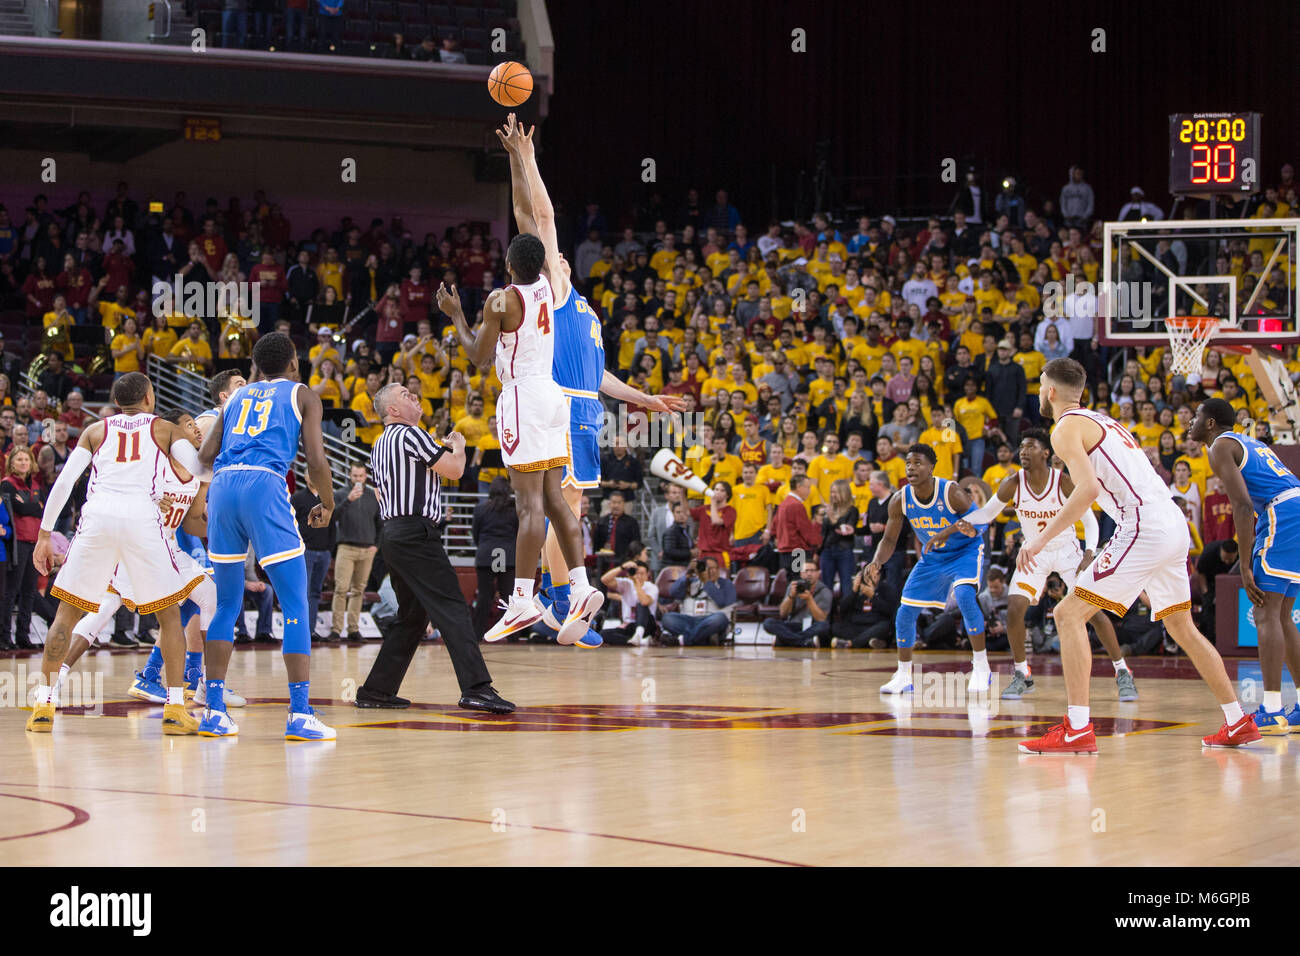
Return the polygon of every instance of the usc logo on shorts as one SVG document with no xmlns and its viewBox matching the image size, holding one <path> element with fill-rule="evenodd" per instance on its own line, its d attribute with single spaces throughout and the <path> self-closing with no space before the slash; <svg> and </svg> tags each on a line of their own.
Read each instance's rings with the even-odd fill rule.
<svg viewBox="0 0 1300 956">
<path fill-rule="evenodd" d="M 511 445 L 514 441 L 514 436 L 511 430 L 507 427 L 502 429 L 502 445 Z"/>
</svg>

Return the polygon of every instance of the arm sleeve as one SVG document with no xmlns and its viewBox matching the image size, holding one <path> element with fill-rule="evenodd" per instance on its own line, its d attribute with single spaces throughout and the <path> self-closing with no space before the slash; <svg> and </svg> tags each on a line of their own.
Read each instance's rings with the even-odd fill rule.
<svg viewBox="0 0 1300 956">
<path fill-rule="evenodd" d="M 52 532 L 56 523 L 66 504 L 74 486 L 91 462 L 92 453 L 79 444 L 70 454 L 61 473 L 49 492 L 41 524 L 41 531 Z M 193 448 L 187 445 L 193 453 Z"/>
<path fill-rule="evenodd" d="M 210 481 L 212 477 L 211 469 L 205 469 L 200 461 L 198 452 L 189 441 L 174 441 L 171 447 L 170 452 L 171 457 L 187 471 L 202 481 Z"/>
<path fill-rule="evenodd" d="M 1085 542 L 1085 548 L 1089 551 L 1095 551 L 1098 543 L 1099 531 L 1098 523 L 1090 505 L 1084 514 L 1081 519 L 1084 528 Z"/>
<path fill-rule="evenodd" d="M 965 520 L 976 526 L 982 526 L 990 524 L 1006 508 L 1008 503 L 1001 500 L 995 493 L 984 506 L 963 516 Z"/>
</svg>

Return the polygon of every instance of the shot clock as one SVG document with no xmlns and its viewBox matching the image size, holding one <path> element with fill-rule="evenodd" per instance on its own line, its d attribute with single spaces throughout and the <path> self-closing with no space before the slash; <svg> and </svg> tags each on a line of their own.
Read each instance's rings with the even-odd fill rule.
<svg viewBox="0 0 1300 956">
<path fill-rule="evenodd" d="M 1259 162 L 1259 113 L 1226 112 L 1178 114 L 1170 115 L 1170 192 L 1175 194 L 1251 193 L 1258 188 Z"/>
</svg>

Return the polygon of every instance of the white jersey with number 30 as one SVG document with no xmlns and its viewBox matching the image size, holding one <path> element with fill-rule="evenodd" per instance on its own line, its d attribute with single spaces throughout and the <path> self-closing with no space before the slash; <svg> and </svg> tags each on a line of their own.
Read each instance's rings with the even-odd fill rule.
<svg viewBox="0 0 1300 956">
<path fill-rule="evenodd" d="M 1061 417 L 1080 416 L 1092 419 L 1102 430 L 1102 438 L 1088 450 L 1088 456 L 1101 486 L 1098 503 L 1118 523 L 1123 526 L 1137 518 L 1139 508 L 1158 506 L 1172 506 L 1172 494 L 1159 478 L 1146 454 L 1131 433 L 1112 418 L 1088 409 L 1076 408 L 1065 412 Z"/>
<path fill-rule="evenodd" d="M 497 375 L 503 386 L 517 380 L 541 377 L 553 379 L 554 338 L 553 329 L 553 293 L 548 278 L 543 273 L 531 285 L 509 285 L 506 294 L 514 294 L 519 297 L 524 317 L 519 327 L 511 332 L 501 332 L 498 340 L 495 359 Z"/>
</svg>

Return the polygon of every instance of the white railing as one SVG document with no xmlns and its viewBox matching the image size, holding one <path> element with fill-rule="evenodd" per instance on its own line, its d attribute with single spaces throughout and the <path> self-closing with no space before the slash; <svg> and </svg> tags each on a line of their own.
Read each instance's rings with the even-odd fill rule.
<svg viewBox="0 0 1300 956">
<path fill-rule="evenodd" d="M 187 370 L 179 368 L 151 355 L 148 361 L 148 375 L 153 382 L 158 408 L 175 407 L 183 408 L 196 414 L 211 407 L 207 378 Z M 370 452 L 358 440 L 346 441 L 325 432 L 323 439 L 326 458 L 336 480 L 345 479 L 351 466 L 368 464 Z M 306 478 L 306 456 L 300 451 L 292 468 L 297 476 Z"/>
</svg>

